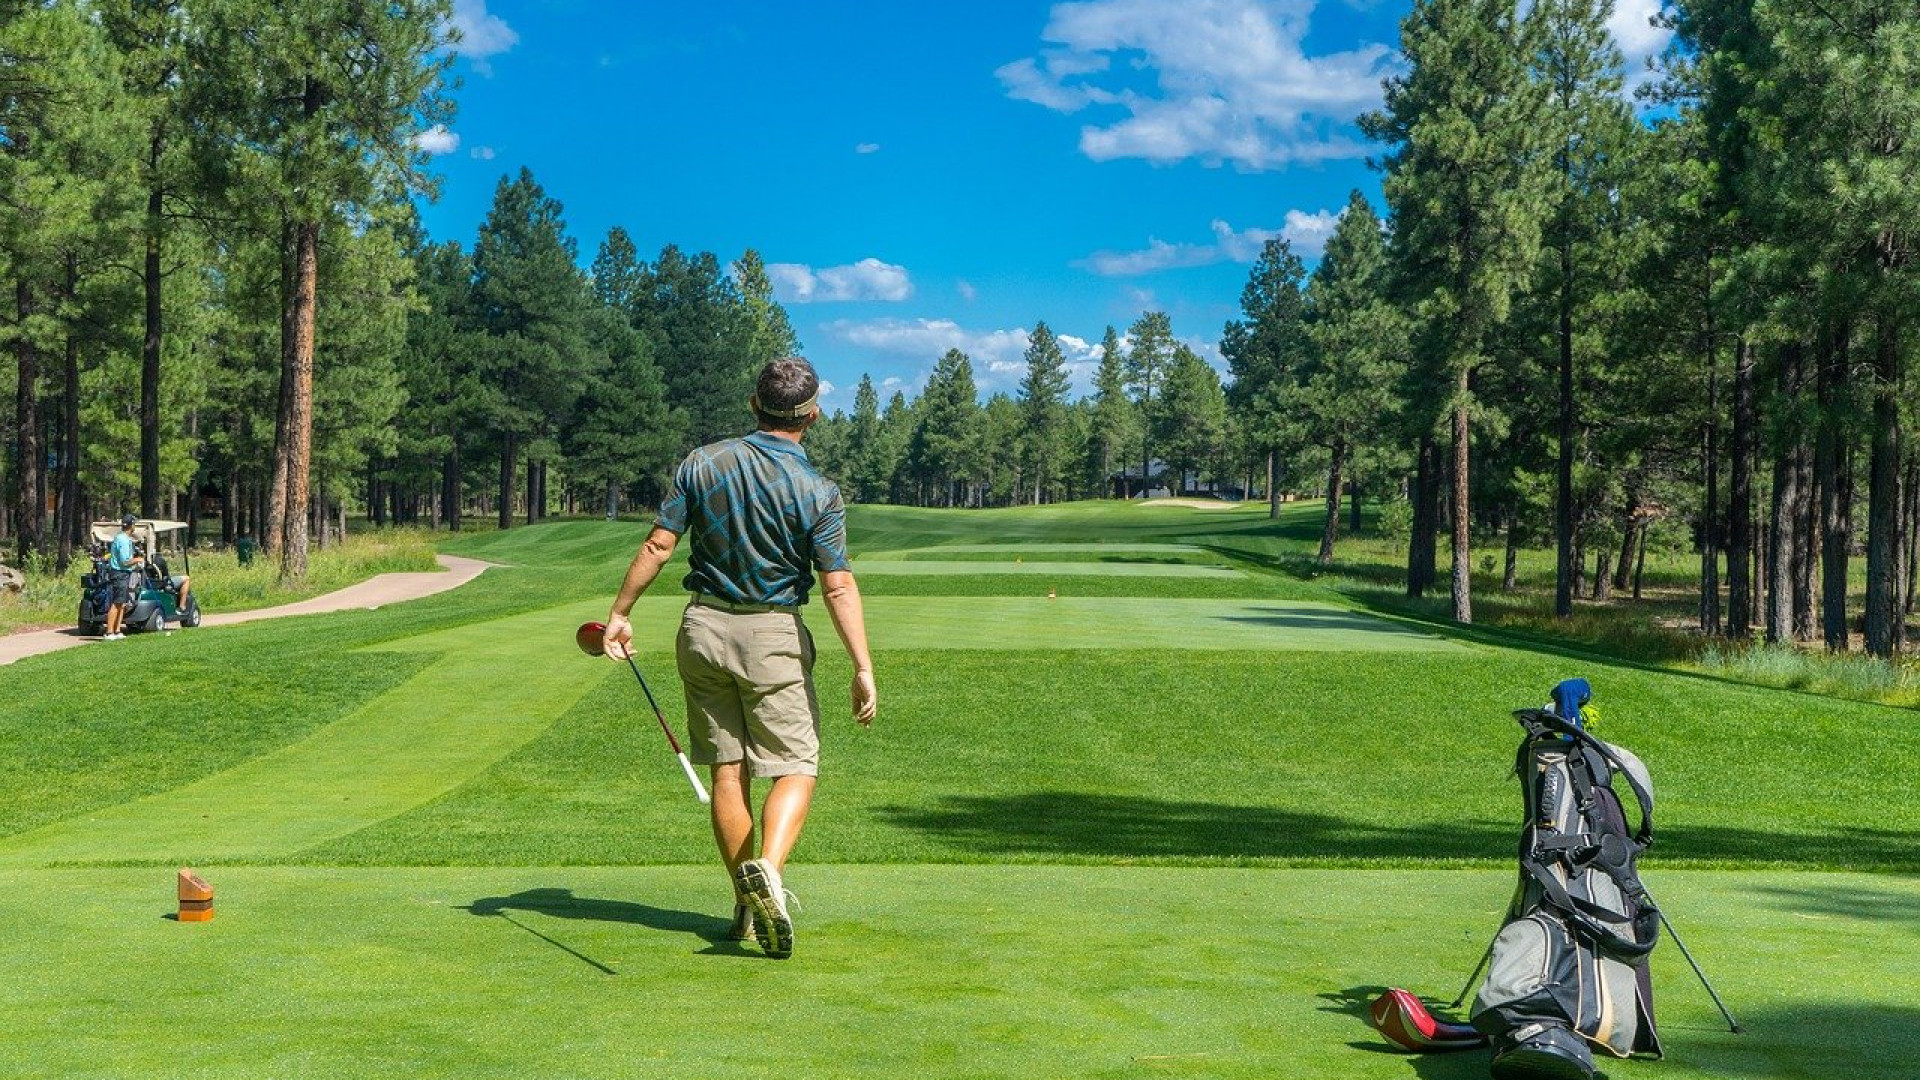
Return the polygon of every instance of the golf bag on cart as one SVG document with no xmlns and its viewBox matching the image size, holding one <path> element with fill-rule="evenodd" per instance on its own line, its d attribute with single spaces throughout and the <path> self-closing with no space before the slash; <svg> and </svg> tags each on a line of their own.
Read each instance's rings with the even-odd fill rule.
<svg viewBox="0 0 1920 1080">
<path fill-rule="evenodd" d="M 1661 928 L 1660 913 L 1638 877 L 1636 860 L 1652 839 L 1653 792 L 1646 768 L 1633 754 L 1590 735 L 1581 710 L 1592 694 L 1584 679 L 1556 686 L 1553 705 L 1514 713 L 1525 734 L 1516 756 L 1526 815 L 1519 848 L 1520 880 L 1505 923 L 1490 948 L 1488 973 L 1471 1010 L 1471 1025 L 1492 1040 L 1492 1075 L 1500 1080 L 1543 1077 L 1582 1080 L 1594 1074 L 1589 1043 L 1622 1058 L 1642 1053 L 1660 1057 L 1647 962 Z M 1638 806 L 1638 826 L 1632 828 L 1612 781 L 1622 779 Z"/>
</svg>

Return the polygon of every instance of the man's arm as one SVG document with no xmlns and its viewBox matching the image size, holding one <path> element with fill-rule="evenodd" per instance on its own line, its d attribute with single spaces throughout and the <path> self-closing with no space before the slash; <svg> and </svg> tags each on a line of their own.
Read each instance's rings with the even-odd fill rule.
<svg viewBox="0 0 1920 1080">
<path fill-rule="evenodd" d="M 655 525 L 633 558 L 609 614 L 603 640 L 606 654 L 610 659 L 623 660 L 629 655 L 632 629 L 628 616 L 637 600 L 653 582 L 674 551 L 679 537 L 673 532 Z"/>
<path fill-rule="evenodd" d="M 820 578 L 825 602 L 837 632 L 854 666 L 852 685 L 852 709 L 854 719 L 863 726 L 869 725 L 877 713 L 877 694 L 864 624 L 864 617 L 860 594 L 853 573 L 848 570 L 823 571 Z"/>
</svg>

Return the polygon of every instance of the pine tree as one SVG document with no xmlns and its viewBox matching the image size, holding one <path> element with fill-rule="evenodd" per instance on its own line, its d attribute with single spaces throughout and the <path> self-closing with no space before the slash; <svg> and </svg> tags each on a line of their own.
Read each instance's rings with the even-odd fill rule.
<svg viewBox="0 0 1920 1080">
<path fill-rule="evenodd" d="M 565 423 L 580 395 L 592 358 L 584 336 L 589 296 L 585 279 L 577 267 L 575 243 L 565 233 L 562 207 L 523 168 L 515 179 L 502 178 L 475 245 L 473 301 L 477 324 L 488 336 L 484 377 L 492 394 L 488 420 L 500 453 L 499 527 L 511 526 L 518 456 Z M 529 512 L 534 514 L 540 492 L 527 490 Z M 539 475 L 530 453 L 529 465 Z"/>
<path fill-rule="evenodd" d="M 1289 399 L 1305 372 L 1310 351 L 1302 292 L 1305 269 L 1284 237 L 1266 240 L 1242 291 L 1241 306 L 1244 319 L 1231 320 L 1224 329 L 1220 348 L 1229 365 L 1230 384 L 1227 400 L 1239 419 L 1243 437 L 1265 460 L 1270 518 L 1280 515 L 1280 455 L 1300 437 Z"/>
<path fill-rule="evenodd" d="M 1176 344 L 1165 372 L 1160 406 L 1156 413 L 1157 428 L 1154 438 L 1166 463 L 1169 489 L 1174 494 L 1182 493 L 1188 472 L 1203 481 L 1212 477 L 1213 469 L 1221 457 L 1226 435 L 1226 400 L 1218 374 L 1184 343 Z"/>
<path fill-rule="evenodd" d="M 1066 423 L 1066 399 L 1069 383 L 1065 360 L 1056 337 L 1044 321 L 1036 323 L 1025 352 L 1026 372 L 1019 386 L 1019 398 L 1025 426 L 1019 434 L 1019 443 L 1032 484 L 1032 503 L 1039 506 L 1046 486 L 1058 483 Z"/>
<path fill-rule="evenodd" d="M 1540 85 L 1528 77 L 1524 61 L 1533 48 L 1508 0 L 1419 0 L 1400 26 L 1407 73 L 1387 79 L 1385 109 L 1361 118 L 1364 131 L 1389 146 L 1384 187 L 1398 246 L 1410 256 L 1400 265 L 1421 334 L 1417 347 L 1428 356 L 1437 383 L 1430 388 L 1451 419 L 1452 602 L 1456 621 L 1471 622 L 1471 449 L 1474 370 L 1487 362 L 1493 332 L 1506 320 L 1514 294 L 1528 286 L 1547 203 L 1541 139 L 1542 107 Z"/>
<path fill-rule="evenodd" d="M 1125 463 L 1139 442 L 1139 416 L 1127 397 L 1123 351 L 1116 331 L 1110 324 L 1105 330 L 1101 346 L 1101 358 L 1095 375 L 1093 404 L 1089 427 L 1089 460 L 1097 469 L 1096 480 L 1103 497 L 1111 493 L 1113 476 L 1126 468 Z M 1145 478 L 1143 474 L 1141 490 L 1145 491 Z"/>
<path fill-rule="evenodd" d="M 1353 190 L 1305 292 L 1306 330 L 1313 350 L 1296 397 L 1303 423 L 1329 456 L 1325 517 L 1317 562 L 1330 566 L 1339 526 L 1341 490 L 1349 465 L 1364 444 L 1384 437 L 1384 421 L 1396 408 L 1390 392 L 1399 380 L 1409 330 L 1389 294 L 1389 269 L 1381 223 L 1364 196 Z"/>
<path fill-rule="evenodd" d="M 1146 312 L 1129 328 L 1125 370 L 1128 389 L 1133 393 L 1141 433 L 1142 489 L 1150 485 L 1152 442 L 1157 406 L 1157 394 L 1173 359 L 1174 343 L 1168 315 L 1163 312 Z"/>
</svg>

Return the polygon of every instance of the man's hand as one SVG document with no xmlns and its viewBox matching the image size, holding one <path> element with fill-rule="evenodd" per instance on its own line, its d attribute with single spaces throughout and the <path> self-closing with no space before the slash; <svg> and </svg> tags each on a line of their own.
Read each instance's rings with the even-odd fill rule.
<svg viewBox="0 0 1920 1080">
<path fill-rule="evenodd" d="M 610 613 L 606 622 L 603 637 L 603 650 L 605 655 L 612 660 L 619 661 L 627 659 L 631 651 L 631 644 L 633 632 L 629 618 L 615 613 Z"/>
<path fill-rule="evenodd" d="M 867 670 L 856 670 L 852 681 L 851 694 L 853 719 L 863 727 L 869 727 L 877 712 L 877 691 L 872 672 Z"/>
</svg>

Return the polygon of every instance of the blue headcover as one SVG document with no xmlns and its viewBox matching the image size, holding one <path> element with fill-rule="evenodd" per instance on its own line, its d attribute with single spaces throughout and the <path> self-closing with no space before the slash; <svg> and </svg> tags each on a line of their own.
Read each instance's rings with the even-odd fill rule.
<svg viewBox="0 0 1920 1080">
<path fill-rule="evenodd" d="M 1562 681 L 1551 691 L 1556 714 L 1584 731 L 1585 723 L 1581 708 L 1592 699 L 1592 688 L 1585 678 L 1575 678 Z"/>
</svg>

